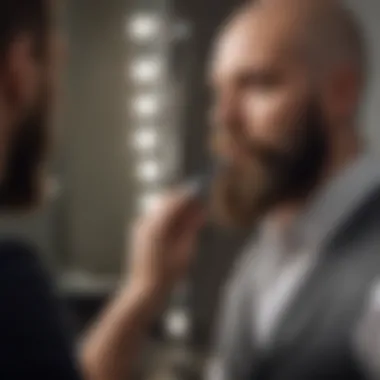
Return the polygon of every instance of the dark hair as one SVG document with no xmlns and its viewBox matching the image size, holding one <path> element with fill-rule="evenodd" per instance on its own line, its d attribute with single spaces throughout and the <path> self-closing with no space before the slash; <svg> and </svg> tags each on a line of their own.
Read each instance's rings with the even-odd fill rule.
<svg viewBox="0 0 380 380">
<path fill-rule="evenodd" d="M 46 36 L 49 28 L 50 20 L 50 13 L 49 0 L 0 0 L 0 58 L 4 58 L 6 55 L 13 40 L 19 33 L 26 32 L 32 33 L 35 38 L 36 55 L 42 55 Z"/>
<path fill-rule="evenodd" d="M 4 176 L 1 180 L 0 187 L 0 209 L 21 210 L 34 207 L 38 202 L 41 195 L 41 180 L 39 173 L 40 166 L 44 159 L 47 144 L 46 140 L 47 134 L 46 116 L 43 109 L 35 109 L 35 114 L 31 115 L 19 125 L 10 143 L 9 151 L 4 170 Z M 0 61 L 6 57 L 15 39 L 21 33 L 28 33 L 32 36 L 34 44 L 34 52 L 36 60 L 43 60 L 46 55 L 47 39 L 49 35 L 51 20 L 51 11 L 50 0 L 0 0 Z"/>
</svg>

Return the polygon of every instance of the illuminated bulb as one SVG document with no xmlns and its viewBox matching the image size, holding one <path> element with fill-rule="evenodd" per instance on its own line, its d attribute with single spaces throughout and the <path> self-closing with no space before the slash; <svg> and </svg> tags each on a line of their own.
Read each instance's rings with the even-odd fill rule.
<svg viewBox="0 0 380 380">
<path fill-rule="evenodd" d="M 144 181 L 149 182 L 154 182 L 158 180 L 161 174 L 161 172 L 160 167 L 158 163 L 154 161 L 148 161 L 139 165 L 137 173 L 139 178 Z"/>
<path fill-rule="evenodd" d="M 139 83 L 145 83 L 154 81 L 160 78 L 161 71 L 162 67 L 158 59 L 148 59 L 142 60 L 134 63 L 131 67 L 131 76 L 133 80 Z"/>
<path fill-rule="evenodd" d="M 190 322 L 188 316 L 186 312 L 182 310 L 175 310 L 168 313 L 166 317 L 165 323 L 167 332 L 172 338 L 184 338 L 189 335 L 190 327 Z"/>
<path fill-rule="evenodd" d="M 135 112 L 141 116 L 152 116 L 158 113 L 159 109 L 159 102 L 157 97 L 153 95 L 143 95 L 135 99 L 133 106 L 135 110 Z"/>
<path fill-rule="evenodd" d="M 134 41 L 138 42 L 142 42 L 151 41 L 155 39 L 160 30 L 160 20 L 157 16 L 153 15 L 145 14 L 141 14 L 133 17 L 130 21 L 128 26 L 129 34 Z"/>
<path fill-rule="evenodd" d="M 158 138 L 157 133 L 155 130 L 149 129 L 144 129 L 146 130 L 141 130 L 137 131 L 134 137 L 134 145 L 140 149 L 145 150 L 150 150 L 154 149 L 157 145 Z"/>
</svg>

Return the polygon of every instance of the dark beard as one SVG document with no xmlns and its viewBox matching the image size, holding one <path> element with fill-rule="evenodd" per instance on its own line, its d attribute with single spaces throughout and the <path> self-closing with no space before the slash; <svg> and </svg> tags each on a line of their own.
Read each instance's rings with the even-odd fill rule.
<svg viewBox="0 0 380 380">
<path fill-rule="evenodd" d="M 44 106 L 39 109 L 19 126 L 12 142 L 10 151 L 5 168 L 5 175 L 0 187 L 0 209 L 7 211 L 26 210 L 34 207 L 38 205 L 43 195 L 44 188 L 42 168 L 42 164 L 45 162 L 48 144 L 47 127 L 47 114 Z"/>
<path fill-rule="evenodd" d="M 219 224 L 235 227 L 250 227 L 262 218 L 270 209 L 283 202 L 302 200 L 309 195 L 316 186 L 322 174 L 327 156 L 327 143 L 325 133 L 325 122 L 321 111 L 315 102 L 310 102 L 298 121 L 294 133 L 287 145 L 287 149 L 277 150 L 254 142 L 250 143 L 249 149 L 251 159 L 243 165 L 231 165 L 215 180 L 212 199 L 212 214 L 215 221 Z"/>
</svg>

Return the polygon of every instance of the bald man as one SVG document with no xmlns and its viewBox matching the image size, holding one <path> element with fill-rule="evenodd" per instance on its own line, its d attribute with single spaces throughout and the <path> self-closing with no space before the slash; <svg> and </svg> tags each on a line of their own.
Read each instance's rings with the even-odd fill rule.
<svg viewBox="0 0 380 380">
<path fill-rule="evenodd" d="M 363 379 L 380 378 L 380 293 L 376 284 L 380 271 L 380 170 L 376 161 L 362 144 L 357 118 L 366 84 L 366 50 L 362 35 L 353 15 L 337 1 L 319 0 L 264 0 L 247 5 L 231 17 L 216 43 L 210 66 L 210 84 L 215 96 L 212 111 L 212 149 L 216 160 L 229 163 L 214 180 L 210 210 L 214 219 L 228 226 L 251 228 L 259 226 L 259 232 L 252 241 L 228 288 L 215 347 L 215 353 L 207 375 L 210 380 L 244 380 L 248 379 L 289 380 Z M 165 296 L 176 280 L 185 272 L 192 243 L 202 222 L 199 204 L 190 201 L 192 195 L 181 193 L 141 224 L 134 248 L 136 260 L 134 282 L 144 296 L 145 314 Z M 126 359 L 121 350 L 109 353 L 106 347 L 123 347 L 123 314 L 115 312 L 112 319 L 104 320 L 102 333 L 93 339 L 92 361 L 98 363 L 99 371 L 106 362 L 116 364 L 115 356 Z M 137 331 L 142 332 L 141 318 L 136 318 Z M 185 230 L 179 234 L 178 225 Z"/>
<path fill-rule="evenodd" d="M 219 219 L 236 226 L 259 225 L 259 235 L 249 247 L 228 291 L 214 357 L 209 370 L 209 379 L 217 380 L 228 379 L 364 379 L 373 376 L 380 378 L 379 355 L 376 339 L 380 326 L 374 322 L 380 317 L 380 308 L 371 297 L 377 297 L 373 283 L 380 274 L 380 240 L 377 232 L 380 225 L 380 172 L 376 161 L 364 148 L 356 122 L 366 78 L 367 57 L 361 32 L 352 14 L 338 2 L 320 1 L 274 0 L 247 6 L 228 23 L 217 44 L 211 66 L 211 85 L 215 92 L 214 115 L 214 148 L 216 155 L 232 162 L 230 169 L 219 176 L 215 189 L 214 210 Z"/>
</svg>

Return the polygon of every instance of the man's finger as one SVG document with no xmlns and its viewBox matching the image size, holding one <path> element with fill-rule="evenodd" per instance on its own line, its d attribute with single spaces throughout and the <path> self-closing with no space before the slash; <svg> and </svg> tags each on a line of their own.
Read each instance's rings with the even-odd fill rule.
<svg viewBox="0 0 380 380">
<path fill-rule="evenodd" d="M 201 207 L 197 203 L 196 199 L 192 191 L 188 188 L 179 188 L 179 189 L 165 197 L 161 202 L 156 211 L 152 216 L 149 223 L 155 224 L 158 230 L 162 231 L 162 232 L 172 228 L 173 225 L 180 223 L 181 219 L 186 218 L 187 214 L 192 212 L 192 209 Z"/>
</svg>

